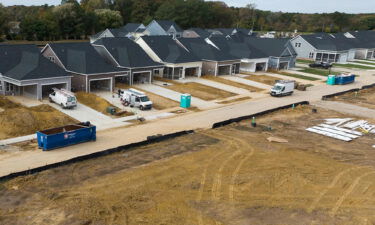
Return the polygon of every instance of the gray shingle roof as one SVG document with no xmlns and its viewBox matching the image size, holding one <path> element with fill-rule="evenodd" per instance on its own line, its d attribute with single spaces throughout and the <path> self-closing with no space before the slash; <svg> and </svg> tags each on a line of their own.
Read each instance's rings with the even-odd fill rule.
<svg viewBox="0 0 375 225">
<path fill-rule="evenodd" d="M 248 45 L 244 42 L 237 39 L 227 38 L 223 36 L 215 36 L 210 38 L 210 39 L 220 50 L 228 53 L 232 55 L 237 58 L 244 59 L 248 59 L 265 58 L 269 57 L 268 55 L 258 49 Z"/>
<path fill-rule="evenodd" d="M 220 51 L 220 50 L 207 43 L 204 39 L 205 38 L 179 38 L 178 41 L 180 41 L 190 52 L 194 54 L 199 58 L 203 60 L 218 61 L 238 60 L 242 59 L 240 58 L 234 57 L 234 56 L 224 51 Z"/>
<path fill-rule="evenodd" d="M 187 29 L 193 31 L 197 34 L 202 38 L 206 38 L 210 36 L 212 34 L 206 30 L 205 30 L 201 28 L 189 28 L 191 29 Z"/>
<path fill-rule="evenodd" d="M 180 63 L 197 62 L 201 61 L 200 59 L 193 54 L 189 52 L 179 45 L 176 42 L 172 37 L 168 36 L 143 36 L 142 38 L 147 44 L 158 56 L 163 62 L 174 63 Z"/>
<path fill-rule="evenodd" d="M 172 25 L 173 27 L 174 25 L 174 29 L 175 28 L 177 32 L 183 32 L 183 31 L 174 21 L 166 20 L 155 20 L 155 22 L 156 22 L 166 31 L 168 31 Z"/>
<path fill-rule="evenodd" d="M 122 27 L 125 31 L 130 32 L 136 32 L 140 26 L 144 25 L 140 23 L 129 23 L 127 24 L 126 25 Z"/>
<path fill-rule="evenodd" d="M 126 71 L 126 69 L 121 69 L 111 65 L 104 60 L 98 53 L 90 43 L 86 42 L 81 42 L 77 43 L 55 43 L 49 44 L 55 53 L 67 70 L 78 73 L 85 74 L 92 74 L 109 73 L 122 71 Z"/>
<path fill-rule="evenodd" d="M 12 45 L 4 44 L 0 46 L 0 72 L 5 76 L 19 81 L 24 80 L 30 80 L 50 78 L 61 77 L 66 77 L 69 75 L 64 70 L 41 55 L 39 48 L 35 45 Z"/>
<path fill-rule="evenodd" d="M 93 43 L 96 45 L 100 45 L 105 47 L 120 66 L 130 68 L 155 67 L 161 66 L 162 64 L 153 61 L 144 51 L 139 45 L 127 38 L 103 38 Z"/>
</svg>

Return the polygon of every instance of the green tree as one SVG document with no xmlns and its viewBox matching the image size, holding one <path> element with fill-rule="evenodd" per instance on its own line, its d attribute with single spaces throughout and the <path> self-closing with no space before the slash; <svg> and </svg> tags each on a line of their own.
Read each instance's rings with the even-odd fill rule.
<svg viewBox="0 0 375 225">
<path fill-rule="evenodd" d="M 99 25 L 101 29 L 111 28 L 115 28 L 119 27 L 123 24 L 122 21 L 123 21 L 121 15 L 119 11 L 115 11 L 107 9 L 99 9 L 94 11 L 98 19 Z"/>
<path fill-rule="evenodd" d="M 3 32 L 8 30 L 8 16 L 6 11 L 2 4 L 0 2 L 0 40 L 2 39 L 1 36 L 5 34 L 7 32 Z"/>
</svg>

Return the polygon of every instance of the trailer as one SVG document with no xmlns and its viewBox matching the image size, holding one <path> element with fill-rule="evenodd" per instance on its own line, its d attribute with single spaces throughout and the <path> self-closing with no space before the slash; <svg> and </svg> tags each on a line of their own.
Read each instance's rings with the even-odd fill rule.
<svg viewBox="0 0 375 225">
<path fill-rule="evenodd" d="M 37 132 L 38 147 L 44 151 L 47 151 L 68 146 L 90 141 L 96 141 L 96 127 L 89 122 L 80 123 L 69 125 Z"/>
</svg>

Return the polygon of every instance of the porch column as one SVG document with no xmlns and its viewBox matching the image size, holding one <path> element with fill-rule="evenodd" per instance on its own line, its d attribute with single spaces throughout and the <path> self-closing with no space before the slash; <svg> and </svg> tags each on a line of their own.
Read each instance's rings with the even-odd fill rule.
<svg viewBox="0 0 375 225">
<path fill-rule="evenodd" d="M 42 85 L 38 83 L 37 86 L 37 100 L 42 100 Z"/>
<path fill-rule="evenodd" d="M 182 79 L 185 79 L 185 71 L 186 73 L 185 69 L 187 68 L 183 67 L 182 68 Z"/>
<path fill-rule="evenodd" d="M 218 62 L 216 62 L 215 70 L 214 75 L 215 76 L 219 75 L 218 74 Z"/>
<path fill-rule="evenodd" d="M 0 89 L 1 93 L 0 91 L 1 95 L 5 95 L 5 81 L 3 80 L 0 81 L 1 83 L 1 91 Z"/>
</svg>

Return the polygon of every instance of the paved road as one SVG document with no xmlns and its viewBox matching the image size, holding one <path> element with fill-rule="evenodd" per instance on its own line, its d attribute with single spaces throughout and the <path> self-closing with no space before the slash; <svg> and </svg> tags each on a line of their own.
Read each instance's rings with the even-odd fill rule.
<svg viewBox="0 0 375 225">
<path fill-rule="evenodd" d="M 375 77 L 370 75 L 361 79 L 356 83 L 344 86 L 330 86 L 324 85 L 311 87 L 309 91 L 305 92 L 297 92 L 292 96 L 280 98 L 271 98 L 271 97 L 244 102 L 237 104 L 194 113 L 190 113 L 165 119 L 158 120 L 141 125 L 100 131 L 97 135 L 99 139 L 95 142 L 91 142 L 56 150 L 49 152 L 36 151 L 26 152 L 20 154 L 0 156 L 0 176 L 8 175 L 10 173 L 20 171 L 66 160 L 79 156 L 84 155 L 127 144 L 145 140 L 149 136 L 157 134 L 166 134 L 186 130 L 204 128 L 210 128 L 214 123 L 233 118 L 248 115 L 281 106 L 301 101 L 320 101 L 321 96 L 360 87 L 366 84 L 375 83 Z"/>
<path fill-rule="evenodd" d="M 313 103 L 313 105 L 324 108 L 328 109 L 347 114 L 355 115 L 355 116 L 367 118 L 371 118 L 375 119 L 375 110 L 351 104 L 343 103 L 345 102 L 329 101 L 318 101 Z"/>
</svg>

